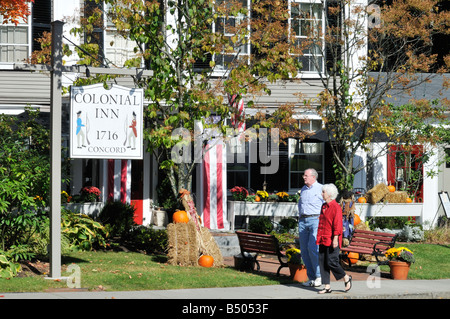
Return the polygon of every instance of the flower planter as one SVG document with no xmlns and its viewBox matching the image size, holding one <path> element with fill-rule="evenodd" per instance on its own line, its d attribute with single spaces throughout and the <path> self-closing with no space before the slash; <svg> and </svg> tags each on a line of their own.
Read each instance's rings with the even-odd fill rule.
<svg viewBox="0 0 450 319">
<path fill-rule="evenodd" d="M 153 213 L 153 217 L 152 221 L 153 225 L 154 225 L 158 227 L 166 227 L 168 223 L 168 215 L 166 211 L 164 210 L 154 210 Z"/>
<path fill-rule="evenodd" d="M 80 214 L 84 214 L 94 218 L 98 217 L 98 216 L 106 203 L 100 202 L 91 202 L 87 203 L 68 203 L 63 205 L 69 210 L 76 213 Z"/>
<path fill-rule="evenodd" d="M 288 263 L 288 265 L 290 272 L 292 280 L 298 282 L 304 282 L 308 281 L 307 271 L 305 266 L 303 265 L 294 264 Z"/>
<path fill-rule="evenodd" d="M 246 216 L 247 218 L 246 224 L 248 225 L 248 216 L 256 216 L 279 217 L 294 217 L 298 216 L 298 212 L 297 203 L 293 202 L 257 202 L 235 201 L 227 201 L 228 212 L 228 216 L 231 226 L 231 230 L 234 230 L 234 222 L 235 216 Z"/>
<path fill-rule="evenodd" d="M 366 204 L 356 203 L 356 208 L 355 213 L 359 215 L 362 220 L 367 220 L 368 217 L 381 217 L 404 216 L 408 217 L 412 216 L 421 217 L 423 209 L 423 203 L 390 203 L 386 204 L 382 203 L 372 204 Z"/>
<path fill-rule="evenodd" d="M 410 263 L 405 262 L 401 261 L 389 261 L 390 270 L 391 276 L 394 280 L 406 280 L 407 278 L 410 267 Z"/>
</svg>

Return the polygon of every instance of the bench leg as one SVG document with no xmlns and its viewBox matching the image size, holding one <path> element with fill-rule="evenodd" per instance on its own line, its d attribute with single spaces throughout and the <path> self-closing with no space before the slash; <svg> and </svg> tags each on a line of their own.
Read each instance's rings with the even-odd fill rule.
<svg viewBox="0 0 450 319">
<path fill-rule="evenodd" d="M 251 270 L 253 271 L 254 269 L 254 264 L 258 265 L 257 266 L 257 270 L 259 271 L 260 270 L 260 266 L 258 260 L 257 262 L 256 256 L 254 257 L 244 257 L 242 263 L 240 267 L 240 271 Z"/>
<path fill-rule="evenodd" d="M 344 253 L 342 253 L 341 252 L 340 257 L 343 262 L 345 260 L 347 263 L 350 268 L 351 266 L 350 257 L 349 259 L 348 254 Z"/>
<path fill-rule="evenodd" d="M 280 276 L 280 272 L 282 268 L 287 267 L 289 267 L 287 265 L 284 264 L 280 265 L 280 266 L 277 271 L 277 274 L 275 275 Z"/>
</svg>

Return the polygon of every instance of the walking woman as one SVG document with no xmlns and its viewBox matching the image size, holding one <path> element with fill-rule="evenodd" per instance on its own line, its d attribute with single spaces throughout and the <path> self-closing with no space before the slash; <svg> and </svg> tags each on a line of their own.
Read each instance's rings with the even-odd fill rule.
<svg viewBox="0 0 450 319">
<path fill-rule="evenodd" d="M 334 184 L 325 184 L 322 188 L 322 195 L 325 202 L 322 207 L 321 213 L 319 219 L 319 223 L 317 237 L 317 243 L 319 246 L 319 264 L 321 273 L 322 283 L 324 285 L 324 289 L 320 290 L 318 294 L 328 293 L 332 292 L 330 284 L 330 271 L 332 272 L 336 280 L 344 279 L 345 291 L 348 292 L 352 286 L 352 277 L 346 274 L 339 262 L 339 256 L 343 230 L 342 215 L 341 207 L 335 200 L 338 194 L 338 190 Z"/>
</svg>

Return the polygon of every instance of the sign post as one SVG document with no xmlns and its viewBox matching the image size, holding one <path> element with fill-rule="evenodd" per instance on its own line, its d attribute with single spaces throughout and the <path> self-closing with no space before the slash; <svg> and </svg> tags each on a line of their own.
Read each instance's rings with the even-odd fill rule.
<svg viewBox="0 0 450 319">
<path fill-rule="evenodd" d="M 61 191 L 61 133 L 62 103 L 61 99 L 62 79 L 62 41 L 63 27 L 64 23 L 60 21 L 55 21 L 51 23 L 52 27 L 52 58 L 51 81 L 51 174 L 51 179 L 50 192 L 51 196 L 50 205 L 50 247 L 49 251 L 50 259 L 50 266 L 49 277 L 56 279 L 61 277 L 61 201 L 60 197 Z"/>
</svg>

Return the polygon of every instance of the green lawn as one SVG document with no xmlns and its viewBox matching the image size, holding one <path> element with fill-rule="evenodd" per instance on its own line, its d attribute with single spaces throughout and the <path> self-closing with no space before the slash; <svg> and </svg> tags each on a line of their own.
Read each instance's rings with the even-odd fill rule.
<svg viewBox="0 0 450 319">
<path fill-rule="evenodd" d="M 190 288 L 268 285 L 292 282 L 285 276 L 278 277 L 265 274 L 256 274 L 240 272 L 231 267 L 217 268 L 189 267 L 173 266 L 165 264 L 165 256 L 153 256 L 130 252 L 110 252 L 77 252 L 63 257 L 62 276 L 68 276 L 72 274 L 66 271 L 66 267 L 72 263 L 77 264 L 81 269 L 81 287 L 92 290 L 101 289 L 110 291 L 119 290 L 152 290 Z M 0 278 L 0 292 L 17 292 L 42 291 L 52 288 L 66 288 L 66 283 L 46 279 L 42 276 L 34 276 L 30 277 L 16 277 L 8 280 Z"/>
<path fill-rule="evenodd" d="M 408 275 L 408 279 L 439 279 L 450 278 L 450 245 L 428 244 L 398 243 L 395 247 L 406 247 L 412 251 L 416 259 L 416 263 L 412 264 Z M 381 271 L 389 271 L 389 266 L 382 266 Z"/>
<path fill-rule="evenodd" d="M 240 272 L 231 267 L 213 268 L 170 266 L 165 263 L 165 256 L 153 256 L 130 252 L 97 251 L 99 252 L 77 252 L 63 257 L 62 277 L 71 275 L 65 268 L 73 262 L 81 268 L 81 287 L 91 290 L 151 290 L 168 289 L 241 286 L 268 285 L 292 282 L 285 276 L 278 277 L 262 273 L 246 273 Z M 409 279 L 433 279 L 450 278 L 450 245 L 424 244 L 405 244 L 396 244 L 396 247 L 403 246 L 407 247 L 414 252 L 417 261 L 411 267 L 409 274 Z M 9 279 L 0 278 L 0 292 L 21 292 L 42 291 L 53 288 L 63 288 L 67 287 L 65 282 L 59 282 L 47 279 L 42 276 L 28 276 Z M 382 266 L 382 271 L 389 271 L 389 266 Z"/>
</svg>

